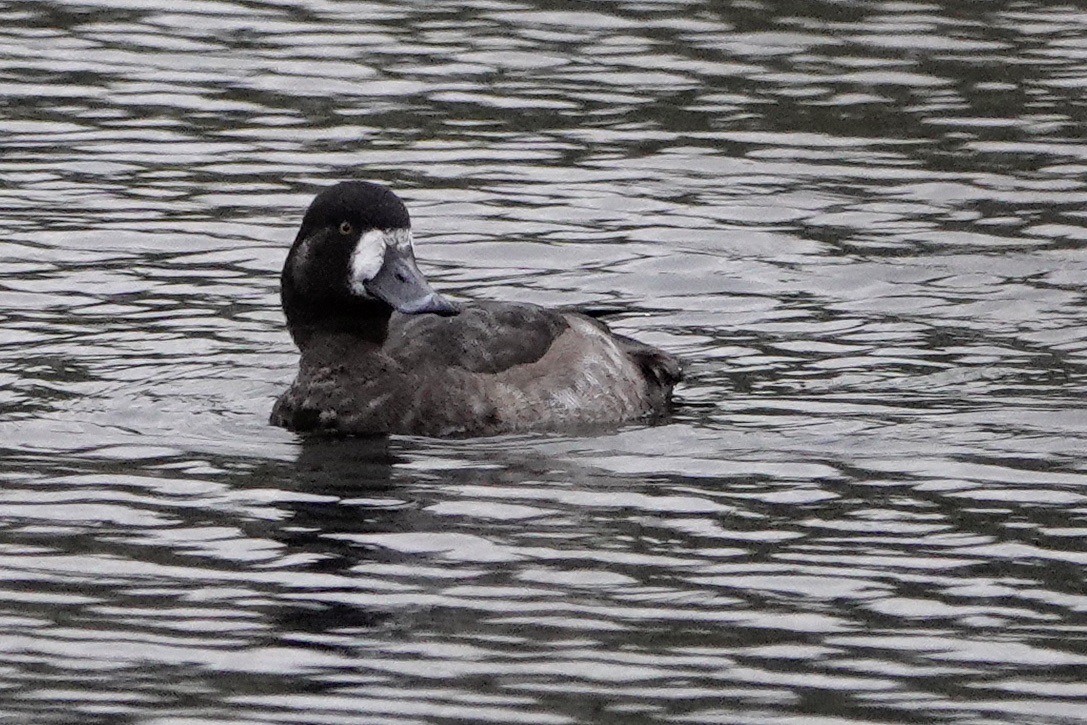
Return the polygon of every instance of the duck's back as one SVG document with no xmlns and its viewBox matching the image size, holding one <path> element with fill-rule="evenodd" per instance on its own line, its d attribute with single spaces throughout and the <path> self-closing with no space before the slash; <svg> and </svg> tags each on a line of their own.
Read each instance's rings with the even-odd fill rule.
<svg viewBox="0 0 1087 725">
<path fill-rule="evenodd" d="M 485 435 L 531 429 L 553 429 L 624 421 L 663 411 L 681 371 L 677 359 L 663 351 L 610 332 L 605 325 L 584 315 L 513 303 L 478 303 L 467 306 L 455 317 L 393 314 L 383 346 L 355 344 L 343 335 L 312 339 L 304 350 L 297 380 L 277 402 L 271 421 L 294 429 L 326 429 L 352 433 L 392 433 L 434 435 Z"/>
<path fill-rule="evenodd" d="M 478 302 L 463 307 L 458 315 L 450 317 L 394 313 L 390 319 L 388 336 L 383 348 L 388 355 L 408 367 L 441 367 L 458 368 L 477 373 L 495 374 L 516 366 L 534 363 L 542 358 L 556 339 L 570 328 L 565 314 L 530 304 Z"/>
</svg>

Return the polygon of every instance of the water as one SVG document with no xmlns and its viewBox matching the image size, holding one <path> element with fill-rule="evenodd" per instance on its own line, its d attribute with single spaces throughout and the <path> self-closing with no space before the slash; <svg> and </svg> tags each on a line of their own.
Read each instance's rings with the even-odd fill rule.
<svg viewBox="0 0 1087 725">
<path fill-rule="evenodd" d="M 103 2 L 11 2 L 0 5 L 0 448 L 0 719 L 12 722 L 150 723 L 1067 723 L 1087 720 L 1087 306 L 1087 142 L 1086 12 L 1049 3 L 467 2 Z M 296 358 L 278 307 L 278 272 L 305 205 L 319 187 L 354 176 L 392 185 L 412 208 L 421 263 L 438 287 L 458 298 L 623 306 L 612 326 L 683 356 L 689 367 L 676 416 L 662 424 L 589 437 L 538 435 L 482 440 L 307 441 L 264 424 L 273 399 L 293 375 Z"/>
</svg>

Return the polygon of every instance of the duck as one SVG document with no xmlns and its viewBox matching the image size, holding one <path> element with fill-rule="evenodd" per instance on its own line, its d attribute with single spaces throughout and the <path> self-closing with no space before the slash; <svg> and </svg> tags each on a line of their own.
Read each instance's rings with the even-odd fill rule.
<svg viewBox="0 0 1087 725">
<path fill-rule="evenodd" d="M 453 302 L 433 288 L 417 265 L 409 213 L 401 199 L 386 186 L 366 181 L 342 181 L 318 193 L 305 213 L 281 272 L 281 302 L 290 336 L 301 353 L 296 378 L 274 403 L 270 423 L 299 433 L 468 437 L 617 425 L 643 419 L 659 419 L 670 410 L 674 385 L 682 379 L 682 367 L 675 355 L 611 331 L 598 315 L 564 308 L 547 308 L 530 303 L 485 301 Z"/>
</svg>

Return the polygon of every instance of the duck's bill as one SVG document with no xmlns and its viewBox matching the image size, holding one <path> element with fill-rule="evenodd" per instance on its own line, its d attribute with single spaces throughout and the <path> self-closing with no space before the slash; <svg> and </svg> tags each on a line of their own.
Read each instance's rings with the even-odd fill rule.
<svg viewBox="0 0 1087 725">
<path fill-rule="evenodd" d="M 375 276 L 364 284 L 366 289 L 373 296 L 386 302 L 397 311 L 408 314 L 417 314 L 430 313 L 446 316 L 458 314 L 459 308 L 434 290 L 418 268 L 411 252 L 405 252 L 391 247 L 386 250 L 384 262 Z"/>
</svg>

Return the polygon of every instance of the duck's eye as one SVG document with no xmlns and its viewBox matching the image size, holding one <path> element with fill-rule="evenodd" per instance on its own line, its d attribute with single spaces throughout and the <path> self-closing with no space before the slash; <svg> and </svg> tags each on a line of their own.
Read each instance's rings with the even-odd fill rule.
<svg viewBox="0 0 1087 725">
<path fill-rule="evenodd" d="M 350 235 L 353 231 L 353 225 L 347 221 L 342 221 L 339 227 L 339 232 L 343 235 Z"/>
</svg>

